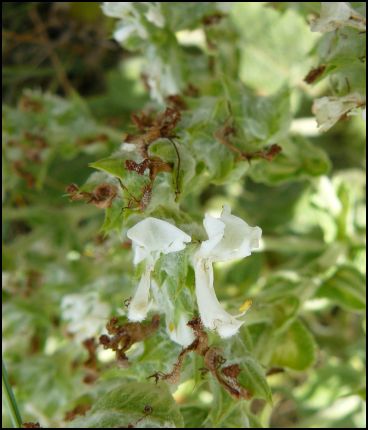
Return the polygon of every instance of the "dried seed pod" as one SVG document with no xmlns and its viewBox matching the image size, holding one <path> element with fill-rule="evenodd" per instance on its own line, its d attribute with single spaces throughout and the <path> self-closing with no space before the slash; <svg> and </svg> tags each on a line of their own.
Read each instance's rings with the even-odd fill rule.
<svg viewBox="0 0 368 430">
<path fill-rule="evenodd" d="M 317 67 L 310 70 L 308 74 L 305 76 L 304 81 L 309 84 L 311 84 L 319 78 L 324 72 L 326 68 L 326 65 L 321 65 Z"/>
<path fill-rule="evenodd" d="M 117 195 L 117 187 L 111 184 L 106 183 L 102 183 L 95 188 L 92 193 L 89 202 L 100 208 L 107 208 L 111 207 L 113 201 Z"/>
<path fill-rule="evenodd" d="M 106 326 L 109 335 L 101 335 L 99 339 L 100 344 L 103 345 L 104 349 L 112 349 L 116 354 L 117 363 L 125 367 L 128 363 L 128 359 L 125 353 L 134 343 L 141 341 L 152 335 L 159 327 L 160 317 L 159 315 L 154 315 L 150 323 L 146 324 L 138 322 L 131 322 L 123 324 L 119 323 L 118 317 L 114 317 L 109 320 Z"/>
</svg>

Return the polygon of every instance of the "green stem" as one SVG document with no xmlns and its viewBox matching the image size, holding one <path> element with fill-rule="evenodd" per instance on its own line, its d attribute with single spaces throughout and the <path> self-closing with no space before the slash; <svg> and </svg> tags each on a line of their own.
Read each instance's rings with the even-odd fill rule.
<svg viewBox="0 0 368 430">
<path fill-rule="evenodd" d="M 7 405 L 9 414 L 14 428 L 22 428 L 22 421 L 16 401 L 9 381 L 5 365 L 4 360 L 2 360 L 2 382 L 3 390 L 5 394 L 5 398 Z"/>
</svg>

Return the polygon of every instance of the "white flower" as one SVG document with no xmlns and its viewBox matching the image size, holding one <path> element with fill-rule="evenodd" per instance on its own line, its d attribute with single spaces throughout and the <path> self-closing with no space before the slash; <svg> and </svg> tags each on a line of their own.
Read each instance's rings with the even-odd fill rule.
<svg viewBox="0 0 368 430">
<path fill-rule="evenodd" d="M 259 227 L 251 227 L 244 221 L 238 217 L 231 215 L 229 207 L 225 206 L 220 218 L 215 218 L 206 214 L 204 221 L 204 226 L 208 236 L 208 240 L 204 241 L 194 257 L 194 264 L 196 287 L 196 294 L 198 306 L 202 322 L 206 328 L 217 330 L 220 336 L 224 338 L 230 337 L 236 333 L 244 321 L 237 319 L 245 314 L 249 307 L 249 302 L 246 302 L 240 309 L 242 312 L 238 315 L 234 316 L 228 313 L 223 309 L 216 296 L 214 288 L 213 269 L 212 263 L 219 261 L 226 261 L 243 258 L 249 256 L 252 250 L 259 247 L 259 242 L 262 232 Z"/>
<path fill-rule="evenodd" d="M 118 42 L 122 44 L 131 36 L 137 36 L 143 39 L 147 39 L 148 34 L 144 26 L 142 25 L 140 15 L 133 2 L 103 2 L 102 9 L 105 15 L 115 18 L 121 18 L 114 32 L 114 39 Z"/>
<path fill-rule="evenodd" d="M 189 346 L 193 342 L 195 338 L 192 330 L 187 324 L 190 318 L 185 314 L 181 314 L 178 320 L 178 323 L 176 324 L 173 322 L 168 322 L 167 329 L 170 339 L 175 342 L 185 347 Z"/>
<path fill-rule="evenodd" d="M 165 313 L 166 321 L 166 330 L 171 340 L 185 347 L 191 344 L 195 338 L 192 329 L 186 325 L 190 318 L 186 312 L 178 308 L 175 303 L 172 302 L 169 297 L 169 287 L 166 279 L 160 288 L 153 279 L 151 286 L 155 301 L 161 310 Z"/>
<path fill-rule="evenodd" d="M 142 321 L 147 315 L 149 308 L 149 296 L 151 280 L 151 273 L 157 260 L 161 253 L 166 254 L 183 250 L 187 243 L 191 241 L 191 237 L 173 225 L 165 221 L 156 218 L 148 217 L 128 230 L 127 234 L 128 238 L 132 240 L 132 244 L 134 253 L 134 264 L 137 264 L 144 260 L 145 262 L 145 269 L 138 286 L 135 294 L 129 306 L 128 318 L 133 321 Z"/>
<path fill-rule="evenodd" d="M 311 30 L 314 32 L 328 32 L 333 31 L 341 27 L 346 26 L 357 28 L 358 30 L 365 31 L 366 27 L 366 22 L 365 18 L 353 9 L 348 2 L 321 2 L 321 10 L 320 17 L 311 24 Z"/>
<path fill-rule="evenodd" d="M 103 2 L 102 7 L 103 13 L 108 16 L 116 18 L 122 18 L 126 17 L 130 13 L 132 9 L 132 4 L 135 2 Z"/>
<path fill-rule="evenodd" d="M 133 23 L 120 23 L 114 32 L 114 38 L 117 42 L 122 43 L 126 41 L 129 37 L 137 31 L 136 25 Z"/>
<path fill-rule="evenodd" d="M 180 80 L 178 74 L 174 72 L 173 67 L 170 65 L 165 63 L 157 57 L 157 53 L 155 52 L 155 48 L 151 46 L 148 51 L 147 57 L 149 57 L 148 66 L 146 70 L 147 78 L 147 82 L 150 89 L 151 97 L 160 103 L 164 102 L 165 97 L 171 95 L 180 93 Z"/>
<path fill-rule="evenodd" d="M 163 28 L 165 24 L 165 20 L 161 10 L 161 7 L 160 2 L 151 3 L 149 2 L 145 2 L 148 6 L 148 10 L 145 15 L 148 21 L 160 28 Z"/>
<path fill-rule="evenodd" d="M 120 149 L 124 151 L 131 152 L 135 152 L 137 149 L 137 145 L 133 143 L 123 142 L 121 145 Z"/>
<path fill-rule="evenodd" d="M 363 106 L 365 103 L 365 99 L 358 93 L 353 93 L 342 97 L 323 97 L 315 100 L 313 104 L 312 110 L 316 117 L 320 131 L 324 132 L 331 128 L 332 126 L 347 114 L 348 114 L 354 109 Z"/>
<path fill-rule="evenodd" d="M 101 302 L 97 293 L 95 292 L 87 292 L 89 293 L 77 294 L 70 294 L 64 296 L 61 303 L 62 319 L 67 322 L 68 331 L 74 334 L 77 340 L 81 341 L 87 338 L 97 335 L 103 330 L 110 311 L 109 306 L 105 303 Z"/>
</svg>

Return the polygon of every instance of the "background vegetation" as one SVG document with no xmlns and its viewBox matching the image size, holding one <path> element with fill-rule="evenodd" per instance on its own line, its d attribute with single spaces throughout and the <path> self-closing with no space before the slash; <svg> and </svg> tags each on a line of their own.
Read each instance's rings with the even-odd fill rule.
<svg viewBox="0 0 368 430">
<path fill-rule="evenodd" d="M 5 362 L 23 421 L 39 422 L 42 427 L 154 426 L 252 428 L 357 428 L 365 426 L 365 126 L 362 116 L 365 100 L 365 3 L 329 3 L 336 9 L 322 12 L 320 2 L 206 3 L 127 3 L 118 10 L 92 2 L 4 2 L 3 11 L 3 345 Z M 134 269 L 125 230 L 149 215 L 172 221 L 198 241 L 206 238 L 201 222 L 205 212 L 218 213 L 224 203 L 230 205 L 234 214 L 263 229 L 262 249 L 242 261 L 216 264 L 215 281 L 218 298 L 232 312 L 248 297 L 254 302 L 238 335 L 224 340 L 209 332 L 211 344 L 221 348 L 227 360 L 241 364 L 240 383 L 254 395 L 251 400 L 234 400 L 210 373 L 201 372 L 204 360 L 193 353 L 187 356 L 179 384 L 173 385 L 146 379 L 155 372 L 169 372 L 182 348 L 167 337 L 164 306 L 156 310 L 162 315 L 160 329 L 128 352 L 130 367 L 119 367 L 112 352 L 97 343 L 112 315 L 126 322 L 124 301 L 133 294 L 141 268 Z M 168 280 L 167 301 L 195 316 L 194 278 L 189 251 L 160 257 L 153 274 L 159 285 Z M 181 158 L 162 132 L 150 145 L 145 157 L 137 150 L 139 138 L 168 107 L 179 113 L 180 121 L 169 120 Z M 147 169 L 129 168 L 129 160 L 138 165 L 145 159 L 157 161 Z M 97 195 L 100 184 L 109 184 L 113 195 Z M 3 428 L 11 425 L 8 409 L 3 407 Z M 351 6 L 355 15 L 344 16 L 340 4 Z M 145 116 L 130 116 L 144 109 Z"/>
</svg>

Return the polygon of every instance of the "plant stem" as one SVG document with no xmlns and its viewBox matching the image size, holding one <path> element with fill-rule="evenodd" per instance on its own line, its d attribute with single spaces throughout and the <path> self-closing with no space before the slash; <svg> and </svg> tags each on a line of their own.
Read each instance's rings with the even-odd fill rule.
<svg viewBox="0 0 368 430">
<path fill-rule="evenodd" d="M 16 401 L 11 387 L 9 381 L 4 361 L 2 358 L 2 384 L 4 392 L 9 414 L 14 428 L 22 428 L 22 421 Z"/>
<path fill-rule="evenodd" d="M 180 193 L 179 186 L 180 165 L 181 164 L 180 155 L 177 146 L 172 138 L 169 138 L 169 140 L 172 144 L 175 150 L 177 157 L 177 164 L 176 181 L 175 179 L 176 185 L 176 190 L 175 192 L 176 196 L 176 200 L 177 200 Z"/>
</svg>

